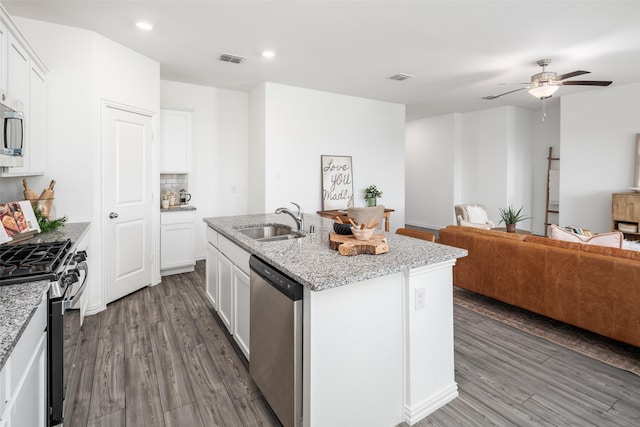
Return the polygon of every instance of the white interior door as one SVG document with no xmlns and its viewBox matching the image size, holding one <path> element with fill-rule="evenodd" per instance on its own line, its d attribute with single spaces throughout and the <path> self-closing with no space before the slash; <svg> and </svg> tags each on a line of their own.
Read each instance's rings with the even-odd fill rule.
<svg viewBox="0 0 640 427">
<path fill-rule="evenodd" d="M 152 283 L 152 275 L 152 147 L 152 117 L 134 112 L 128 111 L 105 105 L 105 164 L 104 179 L 105 195 L 104 214 L 106 218 L 105 235 L 105 249 L 106 303 L 111 302 Z"/>
</svg>

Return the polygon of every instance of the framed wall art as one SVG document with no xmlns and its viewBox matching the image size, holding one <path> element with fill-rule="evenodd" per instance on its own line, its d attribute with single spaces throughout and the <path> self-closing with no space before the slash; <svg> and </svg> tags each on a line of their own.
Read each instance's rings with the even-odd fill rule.
<svg viewBox="0 0 640 427">
<path fill-rule="evenodd" d="M 352 160 L 351 156 L 344 156 L 322 155 L 321 160 L 322 186 L 322 192 L 323 210 L 344 210 L 353 205 L 353 179 Z"/>
</svg>

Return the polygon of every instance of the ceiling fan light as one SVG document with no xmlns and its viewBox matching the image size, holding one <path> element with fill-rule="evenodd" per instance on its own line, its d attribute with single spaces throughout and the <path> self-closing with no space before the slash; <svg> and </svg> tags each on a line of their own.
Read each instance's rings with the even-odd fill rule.
<svg viewBox="0 0 640 427">
<path fill-rule="evenodd" d="M 546 85 L 546 84 L 531 88 L 528 92 L 535 97 L 541 99 L 548 98 L 560 88 L 556 85 Z"/>
</svg>

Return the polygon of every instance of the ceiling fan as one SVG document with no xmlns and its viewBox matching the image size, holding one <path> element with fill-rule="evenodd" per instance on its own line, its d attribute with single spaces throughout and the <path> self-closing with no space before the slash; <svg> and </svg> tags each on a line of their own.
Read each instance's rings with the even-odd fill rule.
<svg viewBox="0 0 640 427">
<path fill-rule="evenodd" d="M 531 76 L 531 83 L 520 83 L 528 86 L 513 90 L 497 95 L 491 95 L 483 97 L 483 99 L 490 100 L 512 93 L 526 89 L 528 89 L 529 93 L 535 97 L 544 100 L 549 98 L 558 90 L 560 86 L 578 85 L 593 86 L 609 86 L 613 81 L 577 80 L 566 81 L 566 79 L 590 73 L 589 71 L 582 71 L 580 70 L 560 75 L 554 72 L 546 71 L 546 67 L 550 64 L 551 59 L 542 59 L 537 61 L 537 65 L 542 66 L 542 71 Z"/>
</svg>

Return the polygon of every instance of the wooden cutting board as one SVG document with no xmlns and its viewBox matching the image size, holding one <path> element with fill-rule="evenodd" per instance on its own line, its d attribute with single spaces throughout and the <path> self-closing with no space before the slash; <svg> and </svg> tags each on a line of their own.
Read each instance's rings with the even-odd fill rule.
<svg viewBox="0 0 640 427">
<path fill-rule="evenodd" d="M 330 249 L 337 250 L 341 254 L 347 256 L 362 254 L 369 254 L 374 255 L 388 252 L 389 249 L 386 237 L 382 234 L 378 233 L 374 233 L 370 239 L 366 241 L 357 240 L 353 235 L 341 235 L 331 231 L 329 235 Z"/>
</svg>

